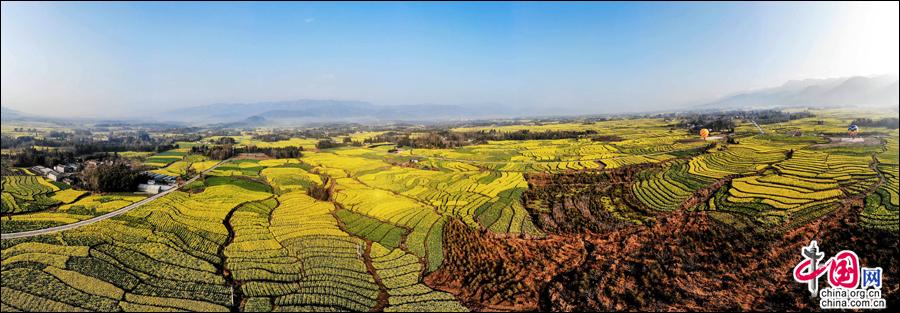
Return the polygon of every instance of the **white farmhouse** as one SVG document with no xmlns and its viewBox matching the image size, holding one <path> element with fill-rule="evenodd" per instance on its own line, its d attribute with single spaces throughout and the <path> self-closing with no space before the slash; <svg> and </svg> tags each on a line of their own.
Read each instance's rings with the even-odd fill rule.
<svg viewBox="0 0 900 313">
<path fill-rule="evenodd" d="M 138 191 L 141 192 L 154 195 L 160 193 L 162 190 L 161 185 L 139 184 L 137 188 Z"/>
</svg>

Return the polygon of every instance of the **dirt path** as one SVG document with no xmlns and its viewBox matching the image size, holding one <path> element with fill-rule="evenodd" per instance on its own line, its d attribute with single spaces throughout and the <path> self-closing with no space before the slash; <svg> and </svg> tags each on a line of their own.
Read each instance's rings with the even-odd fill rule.
<svg viewBox="0 0 900 313">
<path fill-rule="evenodd" d="M 842 137 L 828 137 L 829 143 L 824 143 L 812 145 L 811 144 L 810 148 L 828 148 L 832 147 L 855 146 L 874 146 L 878 145 L 883 146 L 883 142 L 881 138 L 877 137 L 858 137 L 854 138 Z"/>
<path fill-rule="evenodd" d="M 222 263 L 216 266 L 218 274 L 222 276 L 226 282 L 227 285 L 231 287 L 232 293 L 232 305 L 230 308 L 231 312 L 239 312 L 244 300 L 243 294 L 241 288 L 240 289 L 241 282 L 235 281 L 228 267 L 227 257 L 225 255 L 224 251 L 233 241 L 235 237 L 235 232 L 231 220 L 235 212 L 247 203 L 235 206 L 228 212 L 222 222 L 226 229 L 228 234 L 225 242 L 221 245 L 217 251 L 217 255 L 220 259 Z"/>
<path fill-rule="evenodd" d="M 373 243 L 371 240 L 351 234 L 347 229 L 346 224 L 334 213 L 338 210 L 347 210 L 340 204 L 332 199 L 329 201 L 336 208 L 329 213 L 335 219 L 340 230 L 354 238 L 356 238 L 365 242 L 366 246 L 364 251 L 357 251 L 363 262 L 368 273 L 372 276 L 375 283 L 378 287 L 379 291 L 375 306 L 369 312 L 383 312 L 389 303 L 388 300 L 389 296 L 387 288 L 383 283 L 372 262 L 371 251 Z M 405 234 L 402 242 L 406 241 Z"/>
<path fill-rule="evenodd" d="M 368 272 L 373 278 L 376 284 L 379 288 L 379 292 L 376 304 L 371 310 L 371 312 L 383 312 L 388 305 L 388 300 L 389 296 L 388 291 L 386 287 L 383 283 L 372 262 L 371 253 L 372 245 L 372 241 L 366 241 L 366 248 L 364 254 L 364 262 Z"/>
</svg>

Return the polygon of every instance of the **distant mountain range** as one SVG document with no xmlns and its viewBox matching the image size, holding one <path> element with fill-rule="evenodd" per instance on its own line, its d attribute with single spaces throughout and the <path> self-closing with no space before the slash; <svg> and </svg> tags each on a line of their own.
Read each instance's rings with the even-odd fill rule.
<svg viewBox="0 0 900 313">
<path fill-rule="evenodd" d="M 529 108 L 517 106 L 494 104 L 470 105 L 440 105 L 430 104 L 408 105 L 376 105 L 368 102 L 341 100 L 306 100 L 271 102 L 214 104 L 183 108 L 160 113 L 156 115 L 111 122 L 134 124 L 186 125 L 230 127 L 294 126 L 333 122 L 379 123 L 390 122 L 417 122 L 463 120 L 559 115 L 569 115 L 562 107 Z M 775 87 L 736 93 L 711 102 L 688 108 L 688 110 L 737 110 L 760 109 L 856 107 L 867 108 L 898 108 L 898 98 L 900 91 L 897 77 L 879 76 L 867 77 L 857 76 L 839 78 L 790 81 Z M 2 120 L 32 120 L 65 123 L 86 119 L 56 118 L 33 115 L 2 107 Z"/>
<path fill-rule="evenodd" d="M 415 121 L 431 121 L 534 116 L 551 113 L 562 114 L 566 112 L 553 112 L 552 108 L 541 112 L 520 108 L 493 104 L 477 106 L 441 105 L 424 104 L 420 105 L 377 105 L 360 101 L 322 100 L 297 100 L 295 101 L 222 104 L 216 104 L 192 107 L 165 112 L 156 118 L 161 120 L 197 124 L 211 124 L 227 127 L 273 126 L 325 122 L 364 122 Z M 730 95 L 694 108 L 702 110 L 744 110 L 755 109 L 860 107 L 871 108 L 898 108 L 898 78 L 890 76 L 876 76 L 870 77 L 856 76 L 851 77 L 789 81 L 777 87 L 748 91 Z"/>
<path fill-rule="evenodd" d="M 476 106 L 436 105 L 431 104 L 411 105 L 375 105 L 367 102 L 357 101 L 325 100 L 298 100 L 294 101 L 249 103 L 215 104 L 191 107 L 169 111 L 156 116 L 156 120 L 161 120 L 190 123 L 220 124 L 226 126 L 239 126 L 243 127 L 312 122 L 337 122 L 430 121 L 495 117 L 509 117 L 509 111 L 498 105 Z"/>
<path fill-rule="evenodd" d="M 0 119 L 4 120 L 4 121 L 8 120 L 12 120 L 19 119 L 23 117 L 23 114 L 20 112 L 0 106 Z"/>
<path fill-rule="evenodd" d="M 777 87 L 763 89 L 744 92 L 728 96 L 712 102 L 701 105 L 700 108 L 707 109 L 735 110 L 746 109 L 769 109 L 807 107 L 817 108 L 852 107 L 877 107 L 898 108 L 898 78 L 890 76 L 878 76 L 868 77 L 856 76 L 850 77 L 823 79 L 811 79 L 791 81 Z"/>
</svg>

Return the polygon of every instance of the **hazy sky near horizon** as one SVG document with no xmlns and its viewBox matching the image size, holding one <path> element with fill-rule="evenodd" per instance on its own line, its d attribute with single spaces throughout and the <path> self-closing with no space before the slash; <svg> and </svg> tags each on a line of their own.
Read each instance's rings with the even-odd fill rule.
<svg viewBox="0 0 900 313">
<path fill-rule="evenodd" d="M 600 113 L 655 110 L 698 103 L 743 90 L 779 85 L 788 80 L 859 75 L 898 74 L 898 3 L 391 3 L 2 3 L 2 106 L 34 114 L 87 117 L 132 117 L 181 107 L 219 103 L 317 99 L 363 100 L 378 104 L 500 104 L 561 109 L 562 113 Z"/>
</svg>

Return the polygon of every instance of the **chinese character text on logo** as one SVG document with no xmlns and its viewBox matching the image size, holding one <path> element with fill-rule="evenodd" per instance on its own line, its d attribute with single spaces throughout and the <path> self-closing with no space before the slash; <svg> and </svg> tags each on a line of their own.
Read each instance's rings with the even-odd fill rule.
<svg viewBox="0 0 900 313">
<path fill-rule="evenodd" d="M 848 250 L 840 251 L 834 256 L 822 262 L 826 255 L 820 251 L 817 243 L 814 239 L 808 246 L 801 248 L 802 261 L 795 266 L 792 273 L 795 281 L 807 284 L 807 288 L 812 296 L 820 295 L 820 307 L 825 308 L 852 309 L 879 308 L 885 308 L 885 303 L 880 294 L 882 275 L 881 267 L 871 268 L 860 267 L 859 258 L 855 252 Z M 827 281 L 831 288 L 826 288 L 819 290 L 819 279 L 827 273 Z M 861 299 L 855 299 L 862 296 L 866 296 Z"/>
</svg>

